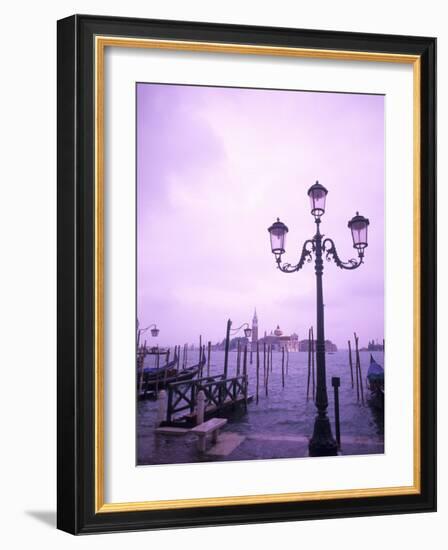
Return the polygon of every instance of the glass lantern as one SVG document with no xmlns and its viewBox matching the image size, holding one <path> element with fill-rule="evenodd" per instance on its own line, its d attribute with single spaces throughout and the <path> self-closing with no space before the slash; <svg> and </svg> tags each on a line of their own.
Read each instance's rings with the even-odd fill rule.
<svg viewBox="0 0 448 550">
<path fill-rule="evenodd" d="M 350 228 L 352 235 L 354 248 L 355 248 L 361 251 L 368 246 L 368 242 L 367 237 L 369 221 L 368 219 L 362 216 L 357 212 L 355 216 L 348 222 L 348 227 Z"/>
<path fill-rule="evenodd" d="M 323 215 L 325 211 L 326 196 L 328 192 L 326 188 L 317 181 L 308 191 L 308 195 L 310 198 L 311 210 L 311 214 L 316 217 L 319 217 Z"/>
<path fill-rule="evenodd" d="M 285 242 L 286 234 L 288 231 L 288 227 L 284 224 L 277 217 L 277 221 L 272 224 L 268 229 L 270 234 L 271 246 L 272 253 L 276 255 L 282 255 L 285 251 Z"/>
</svg>

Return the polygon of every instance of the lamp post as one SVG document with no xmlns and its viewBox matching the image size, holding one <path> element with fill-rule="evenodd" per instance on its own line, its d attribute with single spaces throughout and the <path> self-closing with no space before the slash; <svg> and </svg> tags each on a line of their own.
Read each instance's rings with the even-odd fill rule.
<svg viewBox="0 0 448 550">
<path fill-rule="evenodd" d="M 152 337 L 157 337 L 160 331 L 161 330 L 157 328 L 156 324 L 152 324 L 142 329 L 139 328 L 139 322 L 137 319 L 137 351 L 139 348 L 141 334 L 145 332 L 150 329 Z"/>
<path fill-rule="evenodd" d="M 226 335 L 225 345 L 224 368 L 224 378 L 227 379 L 228 367 L 228 358 L 230 339 L 230 335 L 238 333 L 245 326 L 244 333 L 246 338 L 250 338 L 252 331 L 248 323 L 244 323 L 240 326 L 238 328 L 232 329 L 232 322 L 229 318 L 227 322 Z"/>
<path fill-rule="evenodd" d="M 237 334 L 243 327 L 247 327 L 243 329 L 245 330 L 244 331 L 245 337 L 249 339 L 252 333 L 252 329 L 250 327 L 248 323 L 243 323 L 242 325 L 237 328 L 233 329 L 234 328 L 230 328 L 230 332 L 233 334 Z"/>
<path fill-rule="evenodd" d="M 352 230 L 353 245 L 358 254 L 358 259 L 351 259 L 346 262 L 340 260 L 333 240 L 320 233 L 321 218 L 325 211 L 326 196 L 329 191 L 317 181 L 308 191 L 311 204 L 311 213 L 314 217 L 316 225 L 316 232 L 313 238 L 305 241 L 302 248 L 301 256 L 297 264 L 282 263 L 282 256 L 285 252 L 285 239 L 289 228 L 278 219 L 269 229 L 272 253 L 275 257 L 278 269 L 285 273 L 292 273 L 300 270 L 306 261 L 311 262 L 314 253 L 316 281 L 316 370 L 317 376 L 316 399 L 317 414 L 315 420 L 313 434 L 309 444 L 309 456 L 329 456 L 337 454 L 337 444 L 333 437 L 329 420 L 327 414 L 328 400 L 326 382 L 324 314 L 322 279 L 323 273 L 323 255 L 329 260 L 333 259 L 337 266 L 343 269 L 354 270 L 362 264 L 364 259 L 364 250 L 367 246 L 367 229 L 370 221 L 357 213 L 348 223 L 348 227 Z"/>
</svg>

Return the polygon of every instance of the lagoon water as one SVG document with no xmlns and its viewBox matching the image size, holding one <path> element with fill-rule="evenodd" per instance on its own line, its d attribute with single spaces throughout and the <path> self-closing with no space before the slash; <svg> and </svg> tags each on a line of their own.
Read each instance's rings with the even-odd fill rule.
<svg viewBox="0 0 448 550">
<path fill-rule="evenodd" d="M 256 380 L 256 353 L 253 354 L 253 363 L 249 365 L 249 352 L 248 360 L 249 394 L 255 397 L 247 406 L 247 412 L 241 411 L 231 417 L 222 432 L 222 437 L 229 441 L 224 454 L 201 454 L 197 452 L 196 437 L 192 434 L 177 436 L 155 434 L 157 402 L 149 400 L 140 401 L 137 406 L 137 465 L 201 462 L 206 461 L 239 460 L 303 457 L 308 456 L 308 440 L 312 434 L 316 409 L 312 399 L 312 385 L 310 381 L 310 398 L 307 402 L 308 353 L 304 352 L 290 352 L 288 371 L 285 375 L 285 388 L 282 387 L 282 352 L 273 352 L 273 371 L 269 373 L 269 393 L 265 395 L 263 383 L 263 358 L 260 354 L 260 380 L 259 403 L 255 402 Z M 369 391 L 366 386 L 366 377 L 371 352 L 360 352 L 361 370 L 364 389 L 364 404 L 357 400 L 356 381 L 352 389 L 351 377 L 347 349 L 331 354 L 326 354 L 328 405 L 328 413 L 335 437 L 333 389 L 330 378 L 337 375 L 341 380 L 339 391 L 341 443 L 341 455 L 384 453 L 384 435 L 383 416 L 368 403 Z M 210 374 L 221 374 L 223 369 L 224 351 L 212 351 Z M 236 352 L 229 352 L 229 376 L 236 375 Z M 384 352 L 372 352 L 374 359 L 384 367 Z M 196 363 L 199 351 L 189 351 L 189 364 Z M 151 367 L 154 357 L 147 356 L 145 364 Z"/>
</svg>

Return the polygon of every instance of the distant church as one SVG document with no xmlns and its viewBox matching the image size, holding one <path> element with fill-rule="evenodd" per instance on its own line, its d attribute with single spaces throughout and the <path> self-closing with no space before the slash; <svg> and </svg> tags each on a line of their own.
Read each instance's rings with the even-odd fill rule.
<svg viewBox="0 0 448 550">
<path fill-rule="evenodd" d="M 274 351 L 279 351 L 283 348 L 289 351 L 299 351 L 299 344 L 298 336 L 295 332 L 290 335 L 284 335 L 278 324 L 277 328 L 268 335 L 265 333 L 264 338 L 259 338 L 258 327 L 258 319 L 256 309 L 255 310 L 252 322 L 252 332 L 251 349 L 255 352 L 258 341 L 260 347 L 262 347 L 264 343 L 271 346 Z"/>
<path fill-rule="evenodd" d="M 258 321 L 256 309 L 255 307 L 254 314 L 252 321 L 252 332 L 251 337 L 252 335 L 251 347 L 252 351 L 256 351 L 258 339 Z"/>
</svg>

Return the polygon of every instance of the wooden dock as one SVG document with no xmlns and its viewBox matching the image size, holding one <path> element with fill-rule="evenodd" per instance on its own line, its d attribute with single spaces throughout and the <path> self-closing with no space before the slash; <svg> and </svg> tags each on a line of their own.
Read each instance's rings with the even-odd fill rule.
<svg viewBox="0 0 448 550">
<path fill-rule="evenodd" d="M 166 419 L 159 425 L 164 426 L 190 427 L 196 425 L 197 407 L 197 398 L 200 391 L 204 393 L 205 403 L 204 416 L 206 420 L 215 417 L 230 414 L 239 407 L 247 407 L 247 403 L 254 398 L 248 395 L 248 385 L 247 374 L 225 379 L 223 375 L 219 375 L 186 381 L 167 384 L 167 402 Z"/>
</svg>

